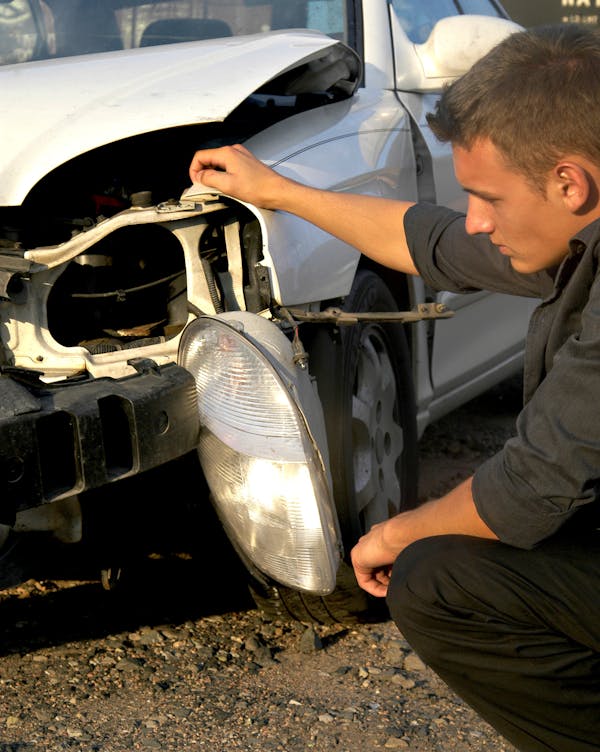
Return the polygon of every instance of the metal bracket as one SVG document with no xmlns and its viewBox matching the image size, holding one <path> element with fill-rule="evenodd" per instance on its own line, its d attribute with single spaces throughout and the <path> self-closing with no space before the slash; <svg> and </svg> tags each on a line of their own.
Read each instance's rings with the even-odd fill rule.
<svg viewBox="0 0 600 752">
<path fill-rule="evenodd" d="M 331 307 L 319 312 L 313 312 L 295 308 L 279 308 L 278 312 L 282 313 L 285 318 L 291 318 L 298 322 L 315 323 L 332 323 L 338 325 L 354 325 L 362 322 L 399 323 L 413 323 L 423 320 L 451 318 L 455 312 L 442 303 L 421 303 L 409 311 L 381 312 L 348 312 L 336 307 Z"/>
</svg>

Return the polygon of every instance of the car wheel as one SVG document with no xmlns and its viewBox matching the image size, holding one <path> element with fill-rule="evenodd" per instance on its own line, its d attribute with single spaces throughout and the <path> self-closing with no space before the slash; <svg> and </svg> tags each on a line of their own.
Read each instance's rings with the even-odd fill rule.
<svg viewBox="0 0 600 752">
<path fill-rule="evenodd" d="M 345 556 L 339 571 L 337 587 L 331 595 L 323 597 L 310 596 L 276 585 L 253 589 L 254 599 L 268 616 L 326 623 L 365 621 L 388 617 L 384 600 L 372 598 L 358 587 L 349 560 L 349 553 L 354 544 L 372 525 L 415 505 L 417 493 L 417 437 L 414 394 L 409 349 L 403 325 L 363 322 L 348 326 L 320 326 L 307 342 L 310 370 L 316 381 L 325 412 L 334 496 L 340 524 Z M 396 311 L 397 306 L 388 288 L 374 271 L 360 270 L 343 305 L 345 311 L 361 312 Z"/>
</svg>

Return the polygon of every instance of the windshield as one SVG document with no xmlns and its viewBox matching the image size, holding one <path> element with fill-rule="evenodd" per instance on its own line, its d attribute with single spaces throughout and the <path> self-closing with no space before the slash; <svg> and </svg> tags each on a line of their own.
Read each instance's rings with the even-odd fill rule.
<svg viewBox="0 0 600 752">
<path fill-rule="evenodd" d="M 347 42 L 346 0 L 273 0 L 269 2 L 254 0 L 171 0 L 167 1 L 125 0 L 0 0 L 0 65 L 149 46 L 244 35 L 289 28 L 304 28 L 315 29 Z"/>
</svg>

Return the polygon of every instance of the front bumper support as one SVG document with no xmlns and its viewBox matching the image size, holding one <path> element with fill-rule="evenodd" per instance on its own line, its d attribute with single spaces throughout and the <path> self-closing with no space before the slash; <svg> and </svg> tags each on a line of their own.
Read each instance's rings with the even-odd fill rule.
<svg viewBox="0 0 600 752">
<path fill-rule="evenodd" d="M 161 465 L 195 449 L 198 440 L 199 426 L 194 379 L 186 370 L 174 363 L 162 367 L 140 368 L 137 374 L 120 380 L 105 378 L 74 383 L 35 387 L 19 381 L 11 374 L 0 374 L 0 523 L 12 524 L 16 512 L 89 490 Z"/>
</svg>

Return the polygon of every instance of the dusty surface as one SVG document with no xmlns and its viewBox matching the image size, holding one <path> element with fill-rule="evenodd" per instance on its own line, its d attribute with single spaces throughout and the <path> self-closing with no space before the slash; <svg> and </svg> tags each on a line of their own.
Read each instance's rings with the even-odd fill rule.
<svg viewBox="0 0 600 752">
<path fill-rule="evenodd" d="M 414 654 L 391 622 L 355 627 L 320 628 L 265 622 L 240 584 L 240 572 L 224 538 L 213 528 L 208 536 L 212 546 L 191 556 L 152 557 L 130 568 L 126 586 L 119 592 L 103 591 L 87 560 L 76 567 L 57 558 L 53 571 L 0 594 L 0 752 L 72 750 L 118 752 L 122 750 L 221 751 L 229 750 L 373 752 L 380 750 L 514 752 L 512 748 L 448 690 Z M 520 400 L 520 384 L 511 381 L 429 428 L 421 443 L 422 497 L 437 495 L 467 475 L 509 437 Z"/>
</svg>

